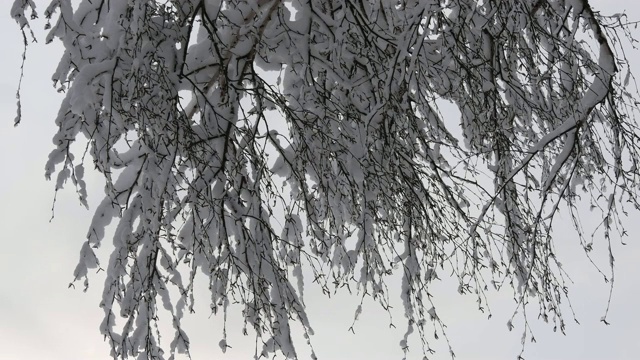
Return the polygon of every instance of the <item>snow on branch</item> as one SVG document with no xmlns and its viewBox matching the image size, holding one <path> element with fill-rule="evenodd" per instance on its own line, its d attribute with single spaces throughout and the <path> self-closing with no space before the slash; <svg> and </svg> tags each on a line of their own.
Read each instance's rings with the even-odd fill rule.
<svg viewBox="0 0 640 360">
<path fill-rule="evenodd" d="M 617 72 L 627 65 L 618 34 L 629 35 L 619 16 L 608 18 L 593 9 L 587 0 L 423 1 L 260 0 L 88 1 L 53 0 L 45 11 L 48 42 L 58 38 L 66 48 L 53 77 L 56 88 L 67 93 L 55 121 L 59 128 L 46 169 L 47 178 L 57 174 L 57 191 L 70 177 L 85 203 L 84 155 L 79 164 L 73 155 L 85 150 L 106 181 L 104 200 L 95 212 L 74 278 L 87 278 L 88 269 L 101 266 L 94 251 L 103 241 L 106 226 L 115 219 L 114 249 L 107 263 L 102 304 L 105 315 L 100 330 L 111 344 L 113 357 L 164 358 L 165 354 L 188 353 L 189 338 L 180 325 L 185 310 L 194 311 L 194 277 L 199 271 L 207 276 L 213 313 L 230 311 L 233 303 L 241 305 L 245 324 L 262 340 L 256 353 L 266 357 L 276 351 L 294 359 L 298 355 L 291 337 L 293 321 L 299 323 L 307 339 L 313 332 L 304 304 L 305 273 L 309 270 L 326 293 L 351 285 L 390 309 L 389 278 L 397 273 L 402 277 L 400 295 L 408 325 L 402 348 L 407 349 L 410 334 L 417 332 L 425 354 L 432 351 L 429 327 L 447 336 L 428 286 L 444 272 L 454 274 L 461 293 L 476 293 L 480 309 L 486 308 L 485 289 L 510 284 L 520 308 L 534 299 L 540 304 L 540 317 L 565 330 L 561 301 L 567 297 L 565 275 L 554 252 L 552 224 L 560 209 L 569 211 L 586 252 L 591 249 L 577 215 L 577 198 L 584 193 L 593 207 L 602 209 L 604 237 L 608 242 L 626 200 L 637 210 L 639 141 L 631 106 L 636 103 Z M 16 0 L 10 13 L 24 32 L 37 17 L 34 1 Z M 168 348 L 160 344 L 155 324 L 161 312 L 169 312 L 175 332 Z M 440 112 L 438 103 L 452 102 L 460 112 L 459 119 Z M 226 330 L 219 346 L 227 349 Z"/>
</svg>

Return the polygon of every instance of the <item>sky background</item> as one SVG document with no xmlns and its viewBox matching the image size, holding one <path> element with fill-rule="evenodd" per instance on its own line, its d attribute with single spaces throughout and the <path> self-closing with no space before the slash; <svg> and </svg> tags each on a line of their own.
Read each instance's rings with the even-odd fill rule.
<svg viewBox="0 0 640 360">
<path fill-rule="evenodd" d="M 23 118 L 20 127 L 12 127 L 16 111 L 15 93 L 18 83 L 22 50 L 22 37 L 17 25 L 8 16 L 12 0 L 0 0 L 0 31 L 5 38 L 0 64 L 5 73 L 0 79 L 0 251 L 0 359 L 108 359 L 108 348 L 97 329 L 103 317 L 98 305 L 104 279 L 103 273 L 92 276 L 90 289 L 85 294 L 80 287 L 68 288 L 92 214 L 80 205 L 73 190 L 68 189 L 58 194 L 54 218 L 51 222 L 54 184 L 44 179 L 44 165 L 52 146 L 51 139 L 56 130 L 54 120 L 61 97 L 51 86 L 50 78 L 61 53 L 59 45 L 45 47 L 43 33 L 39 32 L 40 43 L 29 46 L 22 90 L 23 98 Z M 607 306 L 609 287 L 584 256 L 566 218 L 566 229 L 559 223 L 556 227 L 556 240 L 566 270 L 572 275 L 571 299 L 581 325 L 574 324 L 567 308 L 567 336 L 552 332 L 552 327 L 530 318 L 537 343 L 528 343 L 524 357 L 530 359 L 640 359 L 640 240 L 640 214 L 631 212 L 626 222 L 629 235 L 626 247 L 614 240 L 616 260 L 616 281 L 607 326 L 599 321 Z M 402 338 L 405 324 L 399 309 L 394 314 L 395 329 L 389 329 L 388 315 L 373 301 L 365 301 L 363 314 L 355 327 L 355 335 L 349 331 L 358 299 L 342 294 L 328 299 L 312 286 L 306 286 L 306 299 L 311 322 L 316 334 L 311 340 L 320 359 L 400 359 L 404 356 L 398 344 Z M 519 355 L 522 320 L 516 316 L 514 331 L 509 332 L 506 324 L 515 308 L 510 291 L 499 294 L 491 293 L 490 300 L 493 316 L 490 320 L 474 305 L 475 297 L 457 295 L 455 283 L 445 282 L 434 286 L 438 314 L 448 326 L 448 335 L 458 359 L 514 359 Z M 218 358 L 222 317 L 209 317 L 206 291 L 202 291 L 196 314 L 187 317 L 184 323 L 192 342 L 192 355 L 195 360 Z M 232 308 L 228 321 L 228 343 L 232 347 L 222 359 L 248 359 L 254 357 L 253 337 L 241 337 L 240 308 Z M 633 1 L 592 1 L 593 7 L 606 13 L 617 13 L 626 9 L 630 20 L 640 20 L 640 3 Z M 88 171 L 89 201 L 92 210 L 102 197 L 102 175 Z M 597 260 L 603 269 L 607 268 L 605 242 L 596 242 Z M 422 359 L 418 339 L 414 336 L 408 359 Z M 446 343 L 441 341 L 433 345 L 439 351 L 435 359 L 448 359 Z M 106 246 L 98 252 L 104 263 L 109 251 Z M 628 57 L 640 60 L 638 51 L 629 51 Z M 640 75 L 640 61 L 635 61 L 636 74 Z M 42 10 L 47 3 L 35 0 Z M 44 19 L 33 23 L 43 27 Z M 635 37 L 640 39 L 640 31 L 635 30 Z M 302 354 L 307 353 L 303 346 L 299 346 Z"/>
</svg>

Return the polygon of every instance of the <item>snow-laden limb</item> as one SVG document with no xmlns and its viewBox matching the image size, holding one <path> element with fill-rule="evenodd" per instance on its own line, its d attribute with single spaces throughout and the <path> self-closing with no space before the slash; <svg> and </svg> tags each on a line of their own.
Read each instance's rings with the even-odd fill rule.
<svg viewBox="0 0 640 360">
<path fill-rule="evenodd" d="M 484 1 L 472 0 L 375 1 L 279 0 L 81 1 L 75 9 L 70 0 L 55 0 L 45 9 L 49 42 L 58 37 L 66 49 L 52 78 L 55 86 L 66 94 L 55 122 L 59 127 L 46 168 L 46 177 L 57 176 L 56 191 L 70 178 L 84 204 L 87 196 L 83 179 L 86 153 L 106 179 L 105 198 L 95 212 L 74 277 L 86 279 L 89 269 L 101 266 L 93 250 L 103 242 L 106 227 L 115 219 L 114 250 L 108 262 L 102 304 L 105 316 L 100 329 L 112 346 L 112 357 L 165 358 L 154 323 L 168 313 L 175 332 L 168 349 L 171 354 L 188 352 L 189 339 L 181 327 L 183 313 L 194 309 L 194 278 L 199 272 L 208 278 L 212 313 L 227 312 L 231 303 L 241 303 L 245 323 L 261 340 L 258 357 L 278 351 L 294 359 L 297 351 L 291 339 L 291 322 L 299 321 L 307 339 L 313 332 L 305 311 L 303 267 L 312 267 L 316 281 L 326 292 L 355 283 L 360 294 L 372 296 L 388 309 L 390 301 L 387 279 L 398 270 L 402 273 L 401 299 L 409 325 L 401 346 L 408 349 L 409 334 L 417 331 L 425 354 L 430 352 L 428 325 L 435 327 L 435 338 L 446 330 L 428 287 L 442 269 L 457 276 L 459 293 L 476 293 L 480 309 L 486 308 L 484 292 L 488 285 L 512 284 L 519 307 L 538 299 L 541 317 L 564 329 L 561 302 L 567 295 L 562 270 L 554 252 L 551 230 L 558 209 L 568 207 L 586 251 L 590 249 L 576 215 L 575 198 L 582 191 L 602 210 L 606 240 L 622 208 L 623 194 L 638 209 L 638 131 L 627 107 L 633 100 L 616 73 L 625 62 L 615 34 L 626 31 L 618 15 L 608 19 L 593 10 L 587 0 L 557 1 L 527 0 Z M 33 1 L 16 0 L 11 13 L 23 30 L 30 24 L 25 14 L 36 11 Z M 453 102 L 461 112 L 460 122 L 442 116 L 436 105 L 438 98 Z M 85 148 L 70 149 L 84 138 L 89 142 L 80 162 L 73 156 Z M 270 81 L 268 70 L 279 72 L 277 82 Z M 228 345 L 225 332 L 219 344 L 224 351 Z"/>
</svg>

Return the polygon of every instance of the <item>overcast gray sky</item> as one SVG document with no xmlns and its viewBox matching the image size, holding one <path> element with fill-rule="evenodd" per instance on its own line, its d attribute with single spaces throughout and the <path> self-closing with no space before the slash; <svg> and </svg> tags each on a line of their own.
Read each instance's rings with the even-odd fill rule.
<svg viewBox="0 0 640 360">
<path fill-rule="evenodd" d="M 14 129 L 13 122 L 16 110 L 15 92 L 18 82 L 23 41 L 17 26 L 8 16 L 12 0 L 1 0 L 0 7 L 0 30 L 5 40 L 0 66 L 5 71 L 0 80 L 0 209 L 0 275 L 0 359 L 108 359 L 108 349 L 97 330 L 103 315 L 98 306 L 104 278 L 100 274 L 92 277 L 89 292 L 67 289 L 92 213 L 81 207 L 72 189 L 58 194 L 54 218 L 50 223 L 54 184 L 44 180 L 44 164 L 52 147 L 51 138 L 56 129 L 53 121 L 61 97 L 51 86 L 50 78 L 60 54 L 60 47 L 44 45 L 44 40 L 29 47 L 23 86 L 23 124 Z M 640 269 L 639 214 L 631 213 L 626 224 L 630 235 L 627 247 L 614 242 L 617 265 L 616 282 L 607 326 L 599 321 L 607 306 L 608 286 L 583 256 L 574 234 L 568 229 L 556 229 L 556 242 L 564 256 L 564 264 L 575 282 L 571 289 L 574 308 L 582 326 L 569 322 L 566 337 L 532 319 L 537 343 L 527 344 L 526 359 L 640 359 L 640 321 Z M 404 322 L 399 312 L 394 320 L 397 330 L 389 329 L 388 317 L 373 301 L 365 302 L 364 312 L 355 328 L 356 334 L 348 332 L 356 305 L 354 299 L 343 295 L 328 299 L 308 286 L 306 298 L 316 335 L 312 338 L 319 359 L 401 359 L 403 354 L 398 344 L 402 337 Z M 522 320 L 515 320 L 516 330 L 508 332 L 506 324 L 515 306 L 509 293 L 491 296 L 492 320 L 476 310 L 473 297 L 460 297 L 454 284 L 435 285 L 436 309 L 448 326 L 448 334 L 458 359 L 514 359 L 519 353 Z M 221 338 L 221 318 L 209 318 L 206 292 L 202 292 L 199 311 L 187 319 L 186 324 L 192 343 L 194 359 L 210 358 L 220 353 L 218 343 Z M 223 359 L 248 359 L 253 357 L 253 339 L 240 336 L 239 309 L 233 307 L 228 326 L 230 348 Z M 592 1 L 593 7 L 607 13 L 621 12 L 626 7 L 630 20 L 640 20 L 640 2 L 620 1 Z M 90 202 L 94 208 L 102 193 L 101 176 L 90 172 L 87 176 Z M 408 359 L 421 359 L 417 338 L 412 340 L 413 350 Z M 599 246 L 599 262 L 606 269 L 606 260 L 603 241 Z M 448 359 L 445 343 L 440 341 L 438 359 Z M 104 261 L 108 254 L 104 249 L 99 253 Z M 638 52 L 633 51 L 628 56 L 639 59 Z M 35 1 L 44 9 L 45 1 Z"/>
</svg>

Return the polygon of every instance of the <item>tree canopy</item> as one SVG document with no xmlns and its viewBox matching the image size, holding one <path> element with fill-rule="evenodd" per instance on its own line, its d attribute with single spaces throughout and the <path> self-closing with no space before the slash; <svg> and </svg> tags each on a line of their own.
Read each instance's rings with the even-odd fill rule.
<svg viewBox="0 0 640 360">
<path fill-rule="evenodd" d="M 255 332 L 260 342 L 259 357 L 275 353 L 297 358 L 290 325 L 297 320 L 309 340 L 314 332 L 304 306 L 304 286 L 312 283 L 330 293 L 342 287 L 355 288 L 361 296 L 371 296 L 387 309 L 393 292 L 387 286 L 392 275 L 402 277 L 400 294 L 408 324 L 403 347 L 415 331 L 427 356 L 434 332 L 445 330 L 431 301 L 430 284 L 453 273 L 461 293 L 475 294 L 482 309 L 487 289 L 511 287 L 520 307 L 537 302 L 541 319 L 564 331 L 563 301 L 568 297 L 566 278 L 554 248 L 553 225 L 559 211 L 569 214 L 588 257 L 594 240 L 609 244 L 613 237 L 625 235 L 622 220 L 626 207 L 639 209 L 639 132 L 631 109 L 638 104 L 623 46 L 630 35 L 625 15 L 603 16 L 585 0 L 411 0 L 395 1 L 293 0 L 128 0 L 52 0 L 44 12 L 47 43 L 59 39 L 66 49 L 52 78 L 57 90 L 66 94 L 55 121 L 58 127 L 45 175 L 55 179 L 57 192 L 69 181 L 86 207 L 88 196 L 83 178 L 87 164 L 105 176 L 105 197 L 95 212 L 73 278 L 87 282 L 90 268 L 107 271 L 101 305 L 105 318 L 99 329 L 111 345 L 113 358 L 138 357 L 159 359 L 188 351 L 189 340 L 180 323 L 185 312 L 193 311 L 195 275 L 208 278 L 212 313 L 227 312 L 231 304 L 240 304 L 246 328 Z M 11 14 L 23 30 L 26 47 L 37 12 L 33 0 L 15 0 Z M 580 223 L 580 201 L 587 201 L 602 217 L 598 236 L 589 237 Z M 94 251 L 104 240 L 106 227 L 115 219 L 114 250 L 104 265 Z M 161 345 L 155 325 L 162 313 L 168 313 L 175 330 L 169 345 Z M 460 114 L 443 113 L 438 108 L 452 103 Z M 604 278 L 613 277 L 613 255 L 609 245 L 610 268 Z"/>
</svg>

